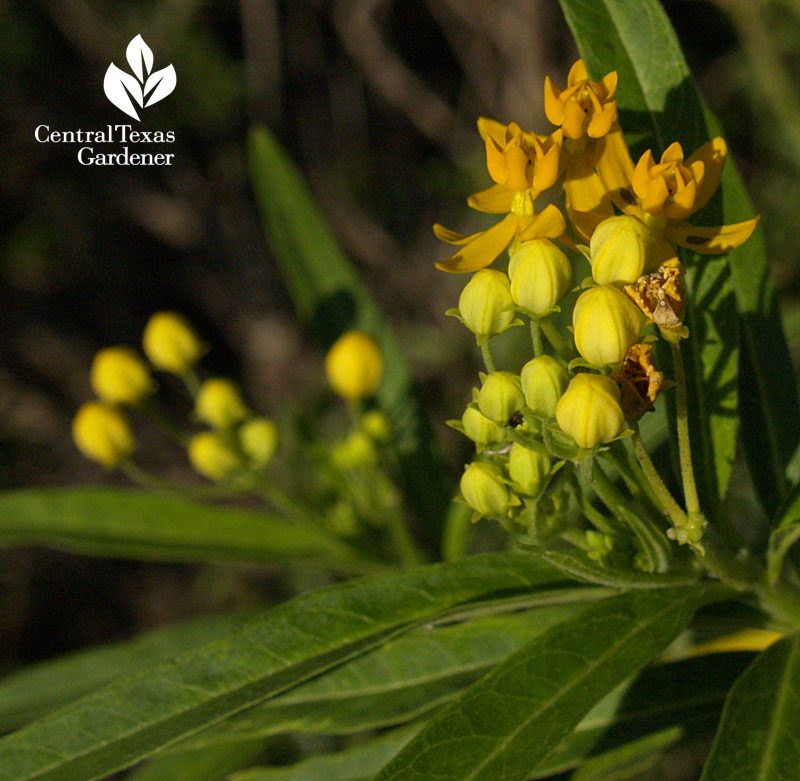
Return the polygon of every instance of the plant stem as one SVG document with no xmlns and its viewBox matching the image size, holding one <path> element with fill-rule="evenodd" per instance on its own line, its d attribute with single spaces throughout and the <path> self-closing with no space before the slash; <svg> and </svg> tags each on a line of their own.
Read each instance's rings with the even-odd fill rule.
<svg viewBox="0 0 800 781">
<path fill-rule="evenodd" d="M 618 507 L 626 505 L 626 501 L 622 494 L 609 479 L 596 459 L 592 471 L 592 486 L 598 496 L 611 512 L 615 513 Z"/>
<path fill-rule="evenodd" d="M 201 383 L 196 371 L 192 368 L 191 368 L 181 375 L 182 381 L 192 397 L 196 398 L 199 393 Z"/>
<path fill-rule="evenodd" d="M 530 327 L 531 339 L 535 358 L 543 354 L 543 345 L 541 335 L 540 322 L 540 318 L 536 317 L 532 317 L 530 321 Z"/>
<path fill-rule="evenodd" d="M 674 498 L 662 479 L 655 467 L 646 449 L 645 444 L 640 434 L 637 426 L 635 426 L 633 437 L 634 450 L 641 466 L 642 470 L 659 502 L 676 527 L 686 525 L 687 516 Z"/>
<path fill-rule="evenodd" d="M 608 517 L 591 506 L 585 490 L 590 486 L 605 505 L 615 514 L 618 503 L 624 503 L 624 499 L 595 461 L 592 467 L 592 478 L 590 482 L 584 475 L 581 469 L 575 469 L 582 488 L 579 501 L 585 517 L 603 533 L 613 534 L 619 531 L 619 525 L 616 520 Z"/>
<path fill-rule="evenodd" d="M 482 343 L 480 347 L 485 366 L 488 373 L 491 373 L 495 371 L 495 365 L 491 353 L 488 342 L 488 340 Z"/>
<path fill-rule="evenodd" d="M 670 346 L 675 370 L 676 388 L 676 407 L 677 429 L 679 445 L 679 457 L 686 507 L 689 518 L 699 517 L 701 512 L 692 461 L 688 414 L 685 368 L 679 343 L 670 341 Z"/>
<path fill-rule="evenodd" d="M 387 516 L 387 526 L 394 546 L 402 565 L 406 568 L 411 568 L 422 565 L 425 561 L 417 548 L 409 532 L 404 519 L 399 512 L 390 511 Z"/>
<path fill-rule="evenodd" d="M 541 329 L 547 339 L 562 359 L 569 362 L 574 356 L 572 349 L 549 317 L 540 318 L 539 324 Z"/>
</svg>

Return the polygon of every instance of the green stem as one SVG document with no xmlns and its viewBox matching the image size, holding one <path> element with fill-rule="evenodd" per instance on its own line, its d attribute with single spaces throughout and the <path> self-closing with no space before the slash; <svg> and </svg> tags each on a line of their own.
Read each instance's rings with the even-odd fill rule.
<svg viewBox="0 0 800 781">
<path fill-rule="evenodd" d="M 544 353 L 540 325 L 540 318 L 536 317 L 532 317 L 530 321 L 530 327 L 531 339 L 535 358 L 541 355 Z"/>
<path fill-rule="evenodd" d="M 466 555 L 469 543 L 469 539 L 473 526 L 471 519 L 474 511 L 466 505 L 459 502 L 452 502 L 446 514 L 441 546 L 442 558 L 446 561 L 457 561 Z"/>
<path fill-rule="evenodd" d="M 600 499 L 608 508 L 612 513 L 616 513 L 618 507 L 627 505 L 625 498 L 609 479 L 596 459 L 592 471 L 592 486 Z"/>
<path fill-rule="evenodd" d="M 480 345 L 482 355 L 487 372 L 490 373 L 496 371 L 494 361 L 492 357 L 488 342 L 488 340 Z"/>
<path fill-rule="evenodd" d="M 608 517 L 593 507 L 586 495 L 589 485 L 605 505 L 614 513 L 619 503 L 624 501 L 622 496 L 608 479 L 595 461 L 592 468 L 592 481 L 587 480 L 580 467 L 575 470 L 582 489 L 579 493 L 579 499 L 582 511 L 586 518 L 603 533 L 612 534 L 619 532 L 620 527 L 616 520 Z M 598 472 L 601 476 L 598 480 Z"/>
<path fill-rule="evenodd" d="M 191 368 L 181 375 L 181 379 L 192 397 L 195 398 L 198 396 L 200 390 L 201 384 L 200 380 L 196 372 L 193 368 Z"/>
<path fill-rule="evenodd" d="M 686 507 L 689 518 L 698 517 L 702 514 L 695 479 L 692 461 L 688 414 L 685 368 L 679 343 L 670 341 L 670 346 L 675 370 L 676 388 L 676 411 L 680 466 Z"/>
<path fill-rule="evenodd" d="M 421 565 L 425 563 L 410 534 L 404 519 L 400 513 L 396 512 L 389 512 L 387 518 L 387 524 L 388 530 L 396 551 L 401 562 L 405 568 L 412 568 Z"/>
<path fill-rule="evenodd" d="M 662 479 L 655 467 L 646 449 L 645 444 L 636 425 L 634 429 L 633 440 L 634 449 L 642 470 L 661 506 L 670 518 L 675 526 L 686 526 L 687 516 L 674 498 Z"/>
<path fill-rule="evenodd" d="M 574 353 L 567 342 L 549 317 L 540 318 L 539 324 L 542 332 L 561 358 L 568 362 L 574 357 Z"/>
</svg>

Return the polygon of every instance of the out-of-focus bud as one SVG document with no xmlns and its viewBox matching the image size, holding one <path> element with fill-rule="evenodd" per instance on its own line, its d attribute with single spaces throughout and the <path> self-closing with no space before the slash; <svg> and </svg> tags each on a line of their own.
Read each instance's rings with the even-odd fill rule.
<svg viewBox="0 0 800 781">
<path fill-rule="evenodd" d="M 195 412 L 199 420 L 208 423 L 216 428 L 227 428 L 233 426 L 247 418 L 249 412 L 235 383 L 227 379 L 219 378 L 215 378 L 204 381 L 198 393 L 195 404 Z"/>
<path fill-rule="evenodd" d="M 502 442 L 506 438 L 506 434 L 504 428 L 498 425 L 483 414 L 474 405 L 469 405 L 466 409 L 462 417 L 462 424 L 465 435 L 479 446 L 483 446 L 492 443 Z"/>
<path fill-rule="evenodd" d="M 600 223 L 593 233 L 590 244 L 592 275 L 595 281 L 601 285 L 611 284 L 619 286 L 636 282 L 648 268 L 651 257 L 654 253 L 653 236 L 649 228 L 636 217 L 625 215 L 611 217 Z"/>
<path fill-rule="evenodd" d="M 363 332 L 352 330 L 342 334 L 329 350 L 325 360 L 325 368 L 328 381 L 334 391 L 346 400 L 355 400 L 374 394 L 378 388 L 383 374 L 383 359 L 376 341 Z"/>
<path fill-rule="evenodd" d="M 127 458 L 134 450 L 134 438 L 128 421 L 119 410 L 103 402 L 92 401 L 82 405 L 75 416 L 72 427 L 72 434 L 75 443 L 85 457 L 98 463 L 111 470 Z"/>
<path fill-rule="evenodd" d="M 143 334 L 143 346 L 146 356 L 157 369 L 181 375 L 189 371 L 206 352 L 206 347 L 199 339 L 184 317 L 174 312 L 159 312 L 150 317 Z"/>
<path fill-rule="evenodd" d="M 491 269 L 483 269 L 476 272 L 464 288 L 459 299 L 458 310 L 451 310 L 447 313 L 457 316 L 477 337 L 479 344 L 483 343 L 490 337 L 506 331 L 513 324 L 515 313 L 515 305 L 511 296 L 509 279 L 505 273 Z"/>
<path fill-rule="evenodd" d="M 248 420 L 242 424 L 238 431 L 239 439 L 242 450 L 253 465 L 259 467 L 267 465 L 272 459 L 277 448 L 278 438 L 278 432 L 275 423 L 270 419 L 263 417 L 257 417 Z"/>
<path fill-rule="evenodd" d="M 486 376 L 477 398 L 479 410 L 488 418 L 501 426 L 507 425 L 513 413 L 521 409 L 525 403 L 519 379 L 516 375 L 506 371 L 495 371 Z"/>
<path fill-rule="evenodd" d="M 547 239 L 536 239 L 521 243 L 510 255 L 509 272 L 511 280 L 510 291 L 514 301 L 522 310 L 531 315 L 542 316 L 549 314 L 569 289 L 572 279 L 572 267 L 567 257 L 557 246 Z"/>
<path fill-rule="evenodd" d="M 213 431 L 205 431 L 197 434 L 189 441 L 188 454 L 190 462 L 197 472 L 210 480 L 217 482 L 225 479 L 243 467 L 242 459 L 231 447 L 226 440 L 220 433 Z"/>
<path fill-rule="evenodd" d="M 354 469 L 371 465 L 377 462 L 377 454 L 372 439 L 362 431 L 353 431 L 346 438 L 335 443 L 331 449 L 331 459 L 338 468 L 343 470 Z"/>
<path fill-rule="evenodd" d="M 602 563 L 606 562 L 608 558 L 614 551 L 615 546 L 614 539 L 611 535 L 605 534 L 592 530 L 585 531 L 585 538 L 588 549 L 587 554 L 588 558 Z"/>
<path fill-rule="evenodd" d="M 392 437 L 392 426 L 385 414 L 377 408 L 366 412 L 361 419 L 361 426 L 365 433 L 373 440 L 378 443 L 383 444 L 389 442 Z"/>
<path fill-rule="evenodd" d="M 482 516 L 501 519 L 507 512 L 512 503 L 512 497 L 506 485 L 503 481 L 501 469 L 493 464 L 481 462 L 468 464 L 460 481 L 461 492 L 466 503 Z"/>
<path fill-rule="evenodd" d="M 534 450 L 527 448 L 517 442 L 512 445 L 509 455 L 508 470 L 511 479 L 522 493 L 531 496 L 535 496 L 540 492 L 543 482 L 550 470 L 550 461 L 548 457 Z"/>
<path fill-rule="evenodd" d="M 569 379 L 569 374 L 566 368 L 554 357 L 547 355 L 540 355 L 525 364 L 521 371 L 521 384 L 525 399 L 527 405 L 538 418 L 551 418 L 554 414 L 556 405 L 567 386 Z"/>
<path fill-rule="evenodd" d="M 92 387 L 100 399 L 110 404 L 122 404 L 134 406 L 153 391 L 154 384 L 147 366 L 135 351 L 125 346 L 103 348 L 96 354 L 92 365 L 90 377 Z"/>
<path fill-rule="evenodd" d="M 573 325 L 575 345 L 583 358 L 591 364 L 601 366 L 618 363 L 623 360 L 629 348 L 638 341 L 641 329 L 641 316 L 636 306 L 622 291 L 611 285 L 603 285 L 585 290 L 578 299 L 573 312 Z"/>
<path fill-rule="evenodd" d="M 622 429 L 624 417 L 620 404 L 619 390 L 615 382 L 607 376 L 597 374 L 581 373 L 574 377 L 556 407 L 555 414 L 559 427 L 573 438 L 581 448 L 591 449 L 615 438 Z"/>
</svg>

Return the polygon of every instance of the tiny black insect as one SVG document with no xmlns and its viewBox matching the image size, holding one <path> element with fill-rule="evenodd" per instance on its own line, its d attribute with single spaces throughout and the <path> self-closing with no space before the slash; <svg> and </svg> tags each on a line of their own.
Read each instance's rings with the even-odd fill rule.
<svg viewBox="0 0 800 781">
<path fill-rule="evenodd" d="M 524 421 L 524 417 L 522 412 L 518 410 L 519 411 L 514 412 L 510 418 L 508 424 L 510 427 L 515 428 L 521 425 Z"/>
</svg>

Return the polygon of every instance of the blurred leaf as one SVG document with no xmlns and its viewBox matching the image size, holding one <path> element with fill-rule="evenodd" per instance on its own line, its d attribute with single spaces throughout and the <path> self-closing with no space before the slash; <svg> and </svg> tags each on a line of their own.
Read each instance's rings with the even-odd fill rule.
<svg viewBox="0 0 800 781">
<path fill-rule="evenodd" d="M 47 779 L 62 781 L 88 781 L 132 765 L 155 752 L 235 713 L 254 706 L 294 686 L 386 642 L 389 638 L 476 600 L 527 593 L 560 578 L 552 569 L 528 556 L 499 554 L 476 556 L 451 564 L 430 566 L 399 575 L 372 576 L 300 596 L 263 613 L 229 635 L 138 674 L 111 683 L 103 689 L 0 739 L 0 780 Z"/>
<path fill-rule="evenodd" d="M 238 561 L 283 563 L 294 559 L 317 560 L 350 572 L 365 572 L 370 564 L 360 562 L 356 553 L 343 543 L 320 529 L 300 522 L 281 520 L 263 512 L 227 506 L 203 504 L 180 496 L 114 488 L 77 487 L 61 489 L 27 489 L 0 494 L 0 546 L 40 545 L 92 555 L 168 561 Z"/>
<path fill-rule="evenodd" d="M 775 382 L 775 368 L 791 365 L 778 314 L 760 227 L 749 241 L 723 258 L 688 256 L 688 283 L 692 293 L 687 320 L 692 335 L 682 342 L 688 377 L 695 465 L 704 509 L 715 513 L 727 486 L 735 453 L 738 400 L 745 453 L 757 491 L 769 514 L 773 512 L 785 492 L 784 469 L 800 437 L 800 411 L 794 379 L 788 375 Z M 687 156 L 719 131 L 719 125 L 702 102 L 663 7 L 655 0 L 632 4 L 622 0 L 561 0 L 562 8 L 591 74 L 597 78 L 614 69 L 619 73 L 618 99 L 620 122 L 638 154 L 650 146 L 658 156 L 672 141 L 680 141 Z M 697 218 L 698 224 L 736 223 L 755 215 L 733 161 L 729 159 L 722 177 L 722 196 L 716 196 Z M 740 338 L 742 348 L 740 372 L 737 357 Z"/>
<path fill-rule="evenodd" d="M 326 350 L 344 330 L 355 328 L 366 331 L 379 342 L 385 361 L 384 377 L 377 394 L 381 406 L 393 421 L 397 434 L 396 447 L 406 499 L 420 519 L 425 519 L 426 528 L 422 532 L 431 546 L 438 545 L 444 516 L 451 498 L 440 455 L 434 448 L 431 430 L 414 388 L 409 368 L 392 332 L 352 265 L 333 239 L 299 171 L 266 127 L 255 127 L 250 131 L 249 144 L 250 175 L 265 233 L 301 320 L 311 329 Z"/>
<path fill-rule="evenodd" d="M 126 776 L 126 781 L 197 781 L 227 781 L 233 772 L 245 768 L 264 754 L 264 741 L 253 741 L 205 748 L 201 750 L 191 751 L 156 758 L 136 769 Z"/>
<path fill-rule="evenodd" d="M 800 720 L 800 635 L 795 634 L 776 643 L 760 654 L 733 686 L 725 704 L 719 729 L 703 772 L 702 781 L 728 781 L 739 778 L 749 781 L 772 781 L 797 779 L 800 763 L 800 742 L 797 737 L 797 727 Z"/>
<path fill-rule="evenodd" d="M 575 617 L 556 625 L 501 663 L 428 724 L 377 777 L 376 781 L 404 778 L 469 781 L 525 778 L 575 727 L 583 716 L 620 682 L 646 664 L 684 629 L 697 606 L 710 595 L 708 587 L 694 587 L 632 591 L 595 603 Z"/>
</svg>

